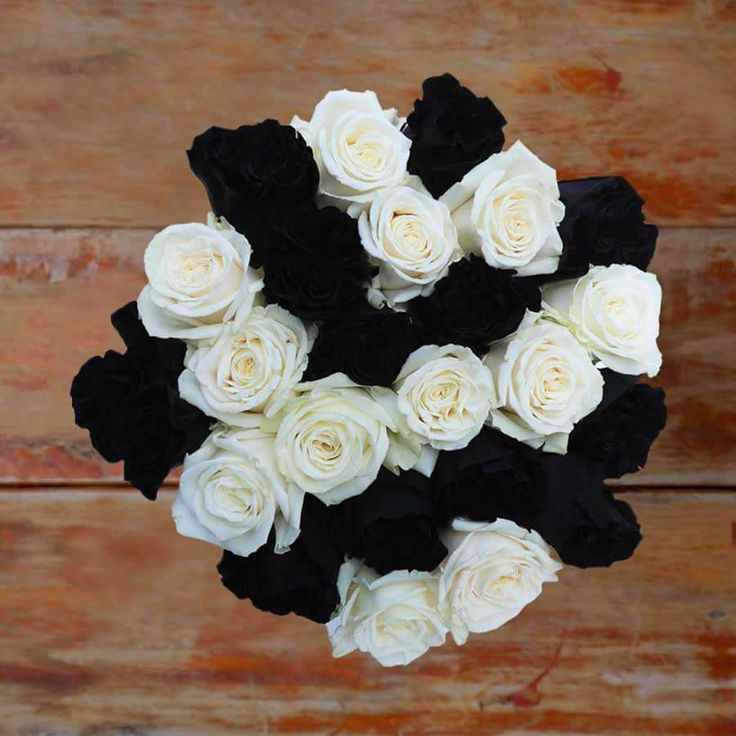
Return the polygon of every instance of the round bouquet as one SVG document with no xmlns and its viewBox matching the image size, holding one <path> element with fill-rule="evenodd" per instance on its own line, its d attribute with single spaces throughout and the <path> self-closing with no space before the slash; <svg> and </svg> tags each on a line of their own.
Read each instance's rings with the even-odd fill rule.
<svg viewBox="0 0 736 736">
<path fill-rule="evenodd" d="M 125 478 L 152 500 L 173 467 L 184 464 L 171 513 L 178 533 L 221 547 L 220 576 L 229 591 L 274 614 L 294 613 L 325 624 L 336 657 L 359 649 L 387 666 L 407 664 L 451 636 L 457 643 L 505 624 L 536 598 L 564 565 L 603 566 L 630 557 L 642 537 L 631 507 L 612 496 L 603 481 L 640 469 L 666 418 L 662 392 L 636 380 L 659 372 L 660 285 L 646 269 L 654 253 L 657 228 L 644 222 L 641 198 L 622 177 L 557 181 L 555 170 L 519 141 L 504 149 L 504 116 L 487 97 L 478 97 L 447 74 L 429 78 L 407 119 L 381 104 L 374 92 L 329 91 L 306 121 L 295 116 L 288 126 L 271 119 L 232 130 L 214 127 L 195 138 L 188 154 L 191 169 L 204 185 L 212 210 L 203 223 L 171 224 L 153 237 L 145 252 L 146 285 L 138 297 L 111 317 L 127 348 L 90 359 L 75 377 L 71 391 L 76 419 L 106 461 L 124 461 Z"/>
</svg>

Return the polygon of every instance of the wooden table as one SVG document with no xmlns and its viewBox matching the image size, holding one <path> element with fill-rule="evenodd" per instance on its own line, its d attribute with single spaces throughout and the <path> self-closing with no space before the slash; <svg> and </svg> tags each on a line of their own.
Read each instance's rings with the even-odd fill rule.
<svg viewBox="0 0 736 736">
<path fill-rule="evenodd" d="M 726 0 L 471 1 L 305 0 L 169 3 L 85 0 L 0 0 L 0 673 L 0 733 L 34 736 L 262 734 L 735 734 L 736 723 L 736 228 L 736 5 Z M 67 387 L 82 360 L 119 343 L 107 321 L 110 311 L 136 296 L 142 284 L 141 254 L 153 231 L 171 222 L 201 219 L 208 205 L 183 155 L 193 136 L 211 124 L 233 126 L 272 115 L 287 123 L 294 111 L 305 117 L 328 88 L 374 88 L 384 101 L 407 112 L 424 76 L 448 70 L 495 101 L 508 118 L 507 139 L 521 138 L 564 177 L 611 173 L 625 174 L 646 198 L 649 218 L 663 227 L 654 267 L 665 289 L 662 339 L 665 364 L 657 383 L 667 389 L 671 419 L 644 472 L 624 480 L 622 490 L 642 521 L 645 538 L 634 560 L 606 570 L 567 570 L 539 601 L 498 633 L 475 637 L 462 650 L 448 644 L 405 669 L 382 670 L 366 657 L 332 660 L 323 630 L 307 621 L 261 614 L 223 591 L 215 574 L 216 548 L 176 536 L 169 514 L 170 490 L 154 505 L 121 485 L 120 467 L 103 464 L 73 422 Z"/>
</svg>

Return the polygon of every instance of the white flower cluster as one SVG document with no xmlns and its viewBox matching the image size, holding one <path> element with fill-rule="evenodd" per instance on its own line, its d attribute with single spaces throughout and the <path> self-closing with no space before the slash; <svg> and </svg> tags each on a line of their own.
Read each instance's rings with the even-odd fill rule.
<svg viewBox="0 0 736 736">
<path fill-rule="evenodd" d="M 149 335 L 187 341 L 185 368 L 178 381 L 181 397 L 218 421 L 204 445 L 186 458 L 173 513 L 178 531 L 246 557 L 267 543 L 273 529 L 276 552 L 286 552 L 300 533 L 300 517 L 305 492 L 332 506 L 363 492 L 374 482 L 382 466 L 395 473 L 413 468 L 430 477 L 439 451 L 464 449 L 486 424 L 520 441 L 549 452 L 565 453 L 569 434 L 602 401 L 603 366 L 623 373 L 656 375 L 662 359 L 656 345 L 661 291 L 655 276 L 626 265 L 592 268 L 579 280 L 555 282 L 543 289 L 543 312 L 528 312 L 514 334 L 492 344 L 484 358 L 459 345 L 424 345 L 410 355 L 391 388 L 357 385 L 342 373 L 302 383 L 319 325 L 305 322 L 262 296 L 263 274 L 251 266 L 251 245 L 225 221 L 210 214 L 206 224 L 170 225 L 155 236 L 144 254 L 147 283 L 137 300 L 140 316 Z M 320 173 L 319 198 L 355 217 L 362 243 L 376 271 L 365 297 L 374 305 L 402 310 L 406 301 L 430 294 L 453 263 L 471 254 L 480 254 L 490 266 L 526 276 L 555 273 L 563 249 L 558 227 L 564 216 L 555 172 L 519 142 L 479 164 L 437 200 L 407 170 L 411 142 L 401 131 L 402 121 L 394 109 L 383 109 L 374 92 L 328 92 L 308 121 L 291 121 L 311 147 Z M 445 538 L 450 554 L 435 572 L 396 571 L 382 577 L 353 559 L 345 562 L 339 576 L 340 606 L 328 628 L 336 657 L 359 648 L 385 665 L 406 664 L 443 641 L 448 632 L 461 644 L 471 632 L 486 632 L 505 623 L 536 597 L 560 567 L 539 535 L 502 519 L 486 525 L 457 519 Z"/>
<path fill-rule="evenodd" d="M 357 649 L 371 655 L 385 666 L 406 665 L 425 653 L 429 648 L 443 644 L 448 631 L 458 645 L 465 644 L 470 633 L 483 633 L 496 629 L 519 614 L 523 608 L 540 595 L 543 583 L 557 581 L 556 573 L 563 566 L 551 557 L 549 547 L 536 532 L 523 529 L 511 521 L 500 519 L 492 523 L 479 523 L 457 518 L 443 538 L 450 554 L 434 572 L 396 571 L 380 576 L 355 560 L 348 560 L 340 570 L 338 581 L 341 604 L 339 612 L 327 625 L 335 657 L 340 657 Z"/>
</svg>

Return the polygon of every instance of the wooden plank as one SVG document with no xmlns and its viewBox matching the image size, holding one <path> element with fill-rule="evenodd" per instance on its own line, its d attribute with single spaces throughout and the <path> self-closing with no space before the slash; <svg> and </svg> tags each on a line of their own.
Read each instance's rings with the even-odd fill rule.
<svg viewBox="0 0 736 736">
<path fill-rule="evenodd" d="M 22 482 L 95 479 L 102 482 L 122 480 L 122 466 L 109 466 L 94 452 L 85 433 L 74 426 L 69 390 L 73 376 L 85 360 L 108 349 L 122 349 L 121 341 L 110 325 L 109 316 L 116 308 L 137 297 L 143 282 L 142 253 L 152 231 L 54 230 L 0 231 L 0 323 L 2 336 L 0 350 L 0 479 Z"/>
<path fill-rule="evenodd" d="M 273 116 L 287 123 L 294 112 L 308 116 L 315 102 L 330 88 L 376 89 L 386 104 L 407 112 L 424 76 L 449 70 L 478 92 L 491 95 L 509 119 L 508 140 L 520 137 L 565 176 L 620 173 L 630 178 L 648 200 L 651 217 L 660 224 L 733 225 L 736 221 L 736 123 L 733 112 L 736 95 L 736 6 L 727 0 L 601 0 L 558 3 L 522 0 L 491 3 L 473 0 L 449 7 L 445 1 L 269 0 L 213 2 L 185 0 L 172 13 L 169 5 L 135 0 L 3 0 L 0 30 L 0 225 L 152 225 L 190 218 L 204 208 L 205 198 L 196 180 L 188 172 L 184 153 L 193 136 L 212 124 L 234 126 Z"/>
<path fill-rule="evenodd" d="M 73 375 L 87 358 L 121 344 L 108 322 L 111 311 L 137 296 L 143 283 L 142 254 L 152 230 L 0 230 L 0 325 L 3 338 L 0 342 L 0 481 L 12 484 L 22 483 L 115 482 L 121 480 L 121 466 L 109 466 L 91 450 L 86 433 L 74 427 L 68 390 Z M 664 230 L 654 266 L 665 290 L 662 347 L 666 360 L 658 382 L 667 389 L 671 423 L 654 448 L 647 470 L 624 481 L 641 485 L 731 485 L 736 471 L 736 328 L 736 231 L 700 229 Z"/>
<path fill-rule="evenodd" d="M 169 514 L 170 491 L 154 505 L 132 493 L 58 492 L 0 493 L 0 615 L 0 709 L 6 734 L 65 736 L 96 734 L 176 735 L 264 733 L 377 734 L 614 734 L 621 736 L 660 734 L 732 734 L 736 729 L 736 558 L 734 493 L 641 494 L 627 497 L 639 515 L 646 536 L 635 557 L 608 570 L 563 570 L 561 578 L 515 620 L 495 633 L 473 636 L 462 649 L 449 644 L 428 654 L 410 667 L 385 670 L 360 654 L 333 661 L 323 628 L 302 619 L 262 614 L 222 589 L 214 568 L 219 555 L 215 547 L 176 536 Z"/>
</svg>

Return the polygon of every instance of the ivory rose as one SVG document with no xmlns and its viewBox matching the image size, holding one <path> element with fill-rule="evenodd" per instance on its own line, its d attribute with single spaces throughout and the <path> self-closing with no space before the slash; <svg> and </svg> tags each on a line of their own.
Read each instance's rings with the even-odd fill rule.
<svg viewBox="0 0 736 736">
<path fill-rule="evenodd" d="M 365 490 L 375 479 L 389 452 L 389 429 L 396 430 L 396 425 L 391 415 L 371 394 L 369 390 L 355 385 L 345 377 L 338 375 L 301 385 L 299 395 L 290 401 L 272 422 L 277 432 L 275 445 L 276 457 L 279 468 L 292 485 L 315 495 L 327 505 L 336 504 Z"/>
<path fill-rule="evenodd" d="M 398 407 L 408 423 L 409 428 L 437 450 L 456 450 L 464 447 L 480 432 L 492 406 L 498 403 L 492 374 L 469 348 L 456 345 L 426 345 L 412 352 L 400 372 L 395 386 L 398 396 Z"/>
<path fill-rule="evenodd" d="M 434 573 L 399 570 L 380 576 L 370 568 L 354 560 L 347 560 L 341 568 L 338 577 L 338 587 L 341 603 L 338 613 L 327 625 L 334 657 L 342 657 L 357 649 L 371 655 L 383 666 L 407 665 L 422 655 L 431 647 L 442 645 L 446 637 L 447 629 L 438 606 L 438 579 Z"/>
<path fill-rule="evenodd" d="M 662 293 L 656 275 L 644 272 L 631 265 L 616 264 L 593 267 L 581 279 L 550 284 L 543 289 L 543 301 L 546 309 L 560 318 L 578 339 L 602 365 L 619 373 L 634 375 L 645 373 L 650 377 L 656 376 L 661 366 L 662 357 L 657 344 Z"/>
<path fill-rule="evenodd" d="M 603 377 L 592 361 L 587 351 L 564 326 L 557 324 L 539 313 L 527 312 L 516 333 L 493 344 L 483 361 L 493 375 L 498 393 L 498 404 L 490 409 L 488 423 L 505 434 L 536 448 L 542 447 L 547 451 L 565 454 L 569 435 L 576 423 L 595 409 L 602 399 Z"/>
<path fill-rule="evenodd" d="M 329 92 L 315 107 L 311 120 L 305 121 L 295 116 L 290 124 L 304 137 L 312 148 L 320 170 L 319 191 L 328 202 L 347 210 L 351 203 L 361 206 L 369 202 L 378 190 L 399 184 L 406 176 L 410 145 L 409 139 L 400 131 L 401 122 L 395 109 L 383 109 L 374 91 L 356 92 L 343 90 Z"/>
<path fill-rule="evenodd" d="M 252 426 L 259 422 L 259 415 L 273 416 L 290 397 L 293 388 L 301 379 L 307 364 L 309 350 L 313 342 L 316 328 L 306 326 L 301 320 L 277 305 L 272 304 L 265 307 L 255 307 L 244 324 L 237 328 L 233 325 L 225 325 L 213 344 L 203 343 L 190 348 L 185 360 L 186 368 L 179 378 L 179 388 L 182 398 L 201 409 L 205 413 L 235 426 Z"/>
<path fill-rule="evenodd" d="M 242 323 L 252 308 L 256 294 L 262 289 L 263 284 L 259 274 L 249 267 L 251 248 L 246 238 L 237 232 L 224 220 L 219 220 L 210 212 L 206 224 L 195 223 L 170 225 L 153 237 L 145 251 L 144 264 L 148 283 L 143 289 L 138 299 L 139 314 L 149 335 L 164 338 L 199 339 L 215 337 L 223 322 Z"/>
<path fill-rule="evenodd" d="M 410 177 L 406 185 L 381 190 L 359 217 L 359 230 L 362 244 L 379 270 L 368 296 L 377 306 L 386 301 L 393 307 L 419 296 L 430 293 L 436 282 L 447 274 L 450 265 L 462 257 L 449 211 L 445 205 L 431 197 L 417 177 Z"/>
<path fill-rule="evenodd" d="M 489 266 L 504 269 L 515 269 L 519 276 L 529 276 L 556 272 L 562 249 L 562 243 L 557 227 L 564 217 L 564 206 L 560 200 L 555 170 L 543 162 L 518 140 L 511 148 L 504 152 L 493 155 L 466 174 L 461 181 L 453 185 L 440 199 L 452 211 L 452 218 L 458 232 L 459 241 L 466 253 L 482 254 Z"/>
<path fill-rule="evenodd" d="M 543 583 L 557 581 L 556 573 L 563 566 L 551 557 L 549 547 L 537 532 L 524 529 L 509 520 L 499 519 L 492 523 L 482 523 L 456 519 L 449 530 L 442 537 L 450 553 L 442 564 L 439 585 L 439 603 L 446 617 L 446 622 L 457 644 L 464 645 L 469 633 L 483 633 L 498 628 L 519 614 L 522 609 L 541 594 Z"/>
<path fill-rule="evenodd" d="M 273 436 L 256 429 L 234 431 L 220 424 L 196 452 L 186 457 L 177 495 L 172 508 L 173 519 L 180 534 L 215 544 L 237 555 L 247 556 L 265 544 L 274 526 L 276 551 L 285 551 L 298 536 L 303 496 L 302 492 L 290 486 L 278 470 L 275 461 Z"/>
</svg>

